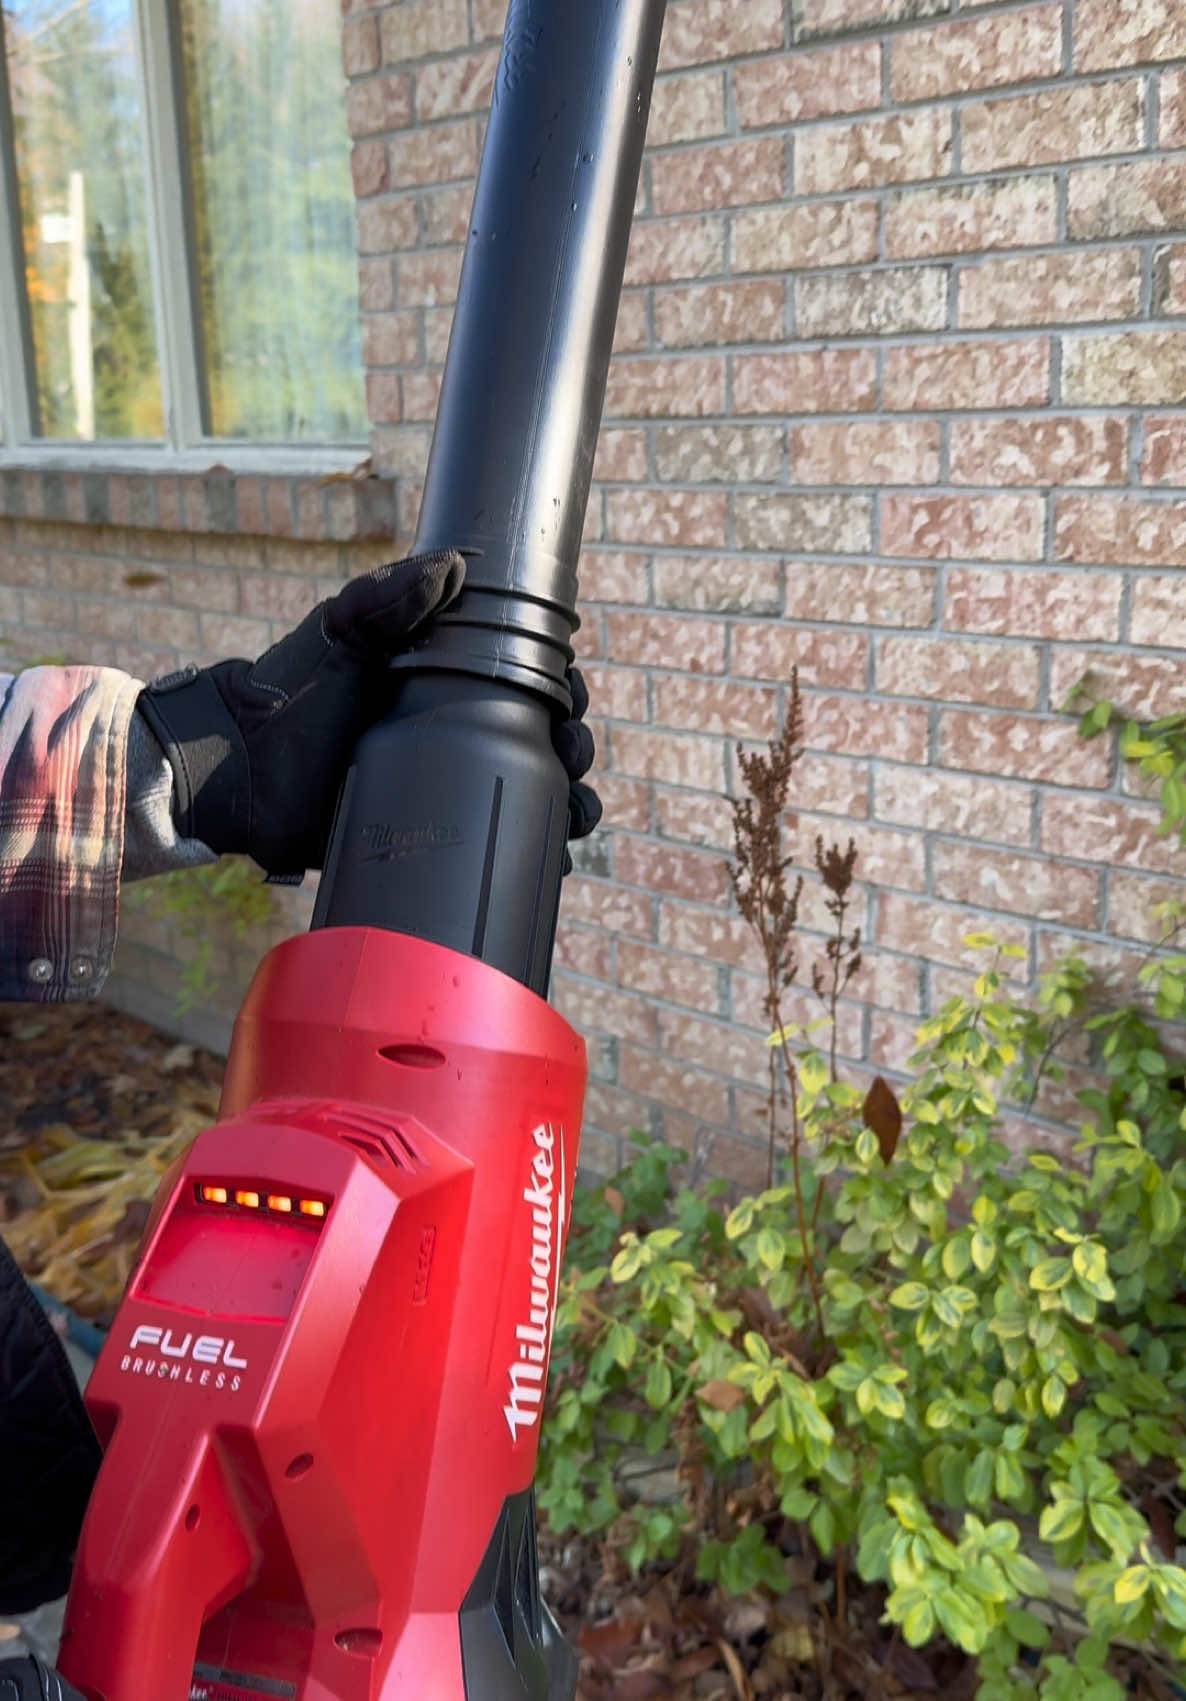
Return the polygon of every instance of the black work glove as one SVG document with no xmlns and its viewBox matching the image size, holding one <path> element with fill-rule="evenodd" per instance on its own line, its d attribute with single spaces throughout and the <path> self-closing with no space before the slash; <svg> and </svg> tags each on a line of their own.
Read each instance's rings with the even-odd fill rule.
<svg viewBox="0 0 1186 1701">
<path fill-rule="evenodd" d="M 247 853 L 270 874 L 295 876 L 323 864 L 334 807 L 358 738 L 389 706 L 391 691 L 387 662 L 427 619 L 453 601 L 464 581 L 464 561 L 457 551 L 441 551 L 376 568 L 313 609 L 297 627 L 254 662 L 234 658 L 202 670 L 191 667 L 147 686 L 137 706 L 166 752 L 174 773 L 174 816 L 180 835 L 199 839 L 218 853 Z"/>
<path fill-rule="evenodd" d="M 595 754 L 594 738 L 584 720 L 589 704 L 588 690 L 579 669 L 572 666 L 567 676 L 573 699 L 570 717 L 556 724 L 553 730 L 553 744 L 570 778 L 569 839 L 585 837 L 594 830 L 602 817 L 602 804 L 594 789 L 581 781 L 591 768 Z M 572 871 L 572 858 L 566 850 L 564 874 Z"/>
<path fill-rule="evenodd" d="M 84 1701 L 78 1692 L 56 1673 L 32 1656 L 18 1659 L 0 1660 L 0 1701 Z"/>
</svg>

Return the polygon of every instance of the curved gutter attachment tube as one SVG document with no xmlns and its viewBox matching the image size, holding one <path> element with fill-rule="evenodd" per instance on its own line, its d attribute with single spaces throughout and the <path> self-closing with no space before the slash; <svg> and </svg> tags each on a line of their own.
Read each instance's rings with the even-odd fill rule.
<svg viewBox="0 0 1186 1701">
<path fill-rule="evenodd" d="M 576 620 L 577 564 L 666 0 L 513 0 L 496 84 L 415 549 L 459 546 L 469 557 L 465 591 L 418 649 L 397 664 L 409 671 L 394 713 L 362 739 L 342 795 L 312 926 L 372 925 L 436 941 L 492 964 L 542 994 L 548 982 L 567 828 L 567 779 L 550 745 L 550 719 L 570 706 L 565 679 Z"/>
</svg>

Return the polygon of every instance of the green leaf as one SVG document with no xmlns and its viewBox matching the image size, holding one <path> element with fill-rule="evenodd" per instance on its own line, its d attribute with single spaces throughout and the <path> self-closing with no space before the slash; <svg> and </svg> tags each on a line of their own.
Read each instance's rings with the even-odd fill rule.
<svg viewBox="0 0 1186 1701">
<path fill-rule="evenodd" d="M 1160 1176 L 1156 1189 L 1150 1198 L 1152 1231 L 1150 1237 L 1154 1244 L 1161 1245 L 1172 1239 L 1181 1218 L 1181 1208 L 1175 1188 L 1167 1176 Z"/>
<path fill-rule="evenodd" d="M 934 1598 L 934 1607 L 940 1626 L 949 1639 L 970 1654 L 978 1653 L 985 1643 L 989 1626 L 985 1614 L 961 1591 L 949 1586 L 939 1589 Z"/>
<path fill-rule="evenodd" d="M 637 1344 L 637 1339 L 633 1331 L 623 1323 L 616 1321 L 610 1325 L 607 1340 L 608 1347 L 612 1358 L 624 1369 L 628 1369 L 634 1360 Z"/>
<path fill-rule="evenodd" d="M 1058 1499 L 1043 1509 L 1039 1523 L 1039 1534 L 1042 1540 L 1054 1543 L 1069 1540 L 1082 1528 L 1084 1521 L 1084 1507 L 1081 1501 L 1070 1498 Z"/>
<path fill-rule="evenodd" d="M 968 1501 L 975 1506 L 987 1506 L 992 1489 L 994 1477 L 994 1454 L 990 1449 L 983 1449 L 965 1472 L 964 1487 Z"/>
<path fill-rule="evenodd" d="M 1075 1272 L 1089 1287 L 1093 1288 L 1107 1276 L 1107 1258 L 1103 1247 L 1092 1241 L 1084 1241 L 1075 1247 L 1072 1254 L 1072 1262 Z"/>
<path fill-rule="evenodd" d="M 944 1247 L 941 1261 L 944 1272 L 951 1281 L 957 1281 L 969 1267 L 971 1256 L 967 1235 L 961 1234 L 948 1241 Z"/>
<path fill-rule="evenodd" d="M 1090 1501 L 1088 1507 L 1091 1523 L 1097 1534 L 1117 1559 L 1126 1559 L 1135 1545 L 1134 1531 L 1130 1523 L 1117 1507 L 1102 1501 Z"/>
<path fill-rule="evenodd" d="M 644 1396 L 648 1404 L 655 1409 L 662 1407 L 670 1400 L 672 1392 L 672 1375 L 669 1367 L 663 1359 L 652 1360 L 648 1368 Z"/>
<path fill-rule="evenodd" d="M 1045 1648 L 1050 1638 L 1049 1628 L 1034 1614 L 1024 1609 L 1011 1609 L 1005 1613 L 1005 1623 L 1007 1631 L 1017 1642 L 1026 1647 L 1037 1649 Z"/>
<path fill-rule="evenodd" d="M 996 1246 L 994 1240 L 982 1229 L 978 1229 L 972 1236 L 970 1247 L 972 1261 L 977 1271 L 985 1273 L 991 1269 L 996 1256 Z"/>
<path fill-rule="evenodd" d="M 784 1261 L 786 1248 L 784 1236 L 776 1230 L 766 1227 L 759 1232 L 757 1240 L 757 1250 L 759 1261 L 769 1270 L 778 1270 Z"/>
<path fill-rule="evenodd" d="M 921 1647 L 933 1638 L 935 1622 L 934 1610 L 929 1600 L 920 1593 L 918 1599 L 914 1601 L 901 1620 L 902 1634 L 908 1645 L 915 1647 Z"/>
<path fill-rule="evenodd" d="M 1149 1588 L 1152 1579 L 1150 1569 L 1147 1565 L 1139 1564 L 1125 1569 L 1116 1580 L 1114 1586 L 1114 1596 L 1118 1604 L 1128 1604 L 1141 1600 Z"/>
<path fill-rule="evenodd" d="M 1072 1271 L 1071 1259 L 1064 1257 L 1054 1257 L 1040 1261 L 1030 1273 L 1030 1286 L 1040 1292 L 1050 1292 L 1057 1291 L 1071 1279 Z"/>
<path fill-rule="evenodd" d="M 999 1498 L 1010 1503 L 1016 1503 L 1024 1497 L 1026 1485 L 1026 1478 L 1022 1465 L 1014 1453 L 1002 1452 L 997 1454 L 994 1465 L 994 1476 L 996 1491 Z"/>
<path fill-rule="evenodd" d="M 920 1282 L 912 1281 L 895 1288 L 889 1295 L 889 1303 L 896 1308 L 908 1311 L 916 1311 L 922 1309 L 931 1297 L 928 1288 Z"/>
</svg>

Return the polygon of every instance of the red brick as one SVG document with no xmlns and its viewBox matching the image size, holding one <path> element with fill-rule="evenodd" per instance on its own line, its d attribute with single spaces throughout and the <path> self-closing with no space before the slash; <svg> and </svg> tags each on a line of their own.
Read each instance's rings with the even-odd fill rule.
<svg viewBox="0 0 1186 1701">
<path fill-rule="evenodd" d="M 389 309 L 394 305 L 394 277 L 390 259 L 362 259 L 359 266 L 360 285 L 359 290 L 360 307 L 364 313 L 379 312 Z"/>
<path fill-rule="evenodd" d="M 761 963 L 761 950 L 753 930 L 739 917 L 699 908 L 665 898 L 660 902 L 658 936 L 661 943 L 669 948 L 689 953 L 731 966 L 749 966 L 757 970 Z"/>
<path fill-rule="evenodd" d="M 728 1090 L 723 1080 L 704 1071 L 671 1063 L 657 1053 L 643 1051 L 630 1043 L 622 1046 L 619 1079 L 623 1087 L 684 1110 L 701 1120 L 722 1124 L 728 1122 Z"/>
<path fill-rule="evenodd" d="M 430 435 L 423 425 L 376 427 L 372 434 L 373 457 L 376 470 L 383 476 L 407 480 L 416 479 L 422 475 L 427 462 L 430 445 Z"/>
<path fill-rule="evenodd" d="M 895 334 L 943 329 L 947 322 L 948 276 L 946 267 L 918 267 L 914 268 L 885 268 L 880 270 L 798 278 L 794 286 L 797 331 L 800 336 L 822 338 Z"/>
<path fill-rule="evenodd" d="M 476 173 L 478 161 L 477 132 L 472 121 L 467 119 L 452 124 L 413 128 L 392 137 L 388 145 L 391 163 L 391 182 L 393 187 L 432 185 L 470 178 Z"/>
<path fill-rule="evenodd" d="M 934 614 L 937 570 L 926 567 L 892 567 L 850 563 L 791 562 L 787 570 L 786 611 L 789 618 L 811 622 L 840 621 L 861 626 L 922 627 L 931 625 Z"/>
<path fill-rule="evenodd" d="M 456 298 L 464 251 L 460 246 L 400 254 L 395 263 L 398 299 L 404 309 L 452 303 Z"/>
<path fill-rule="evenodd" d="M 1120 712 L 1129 718 L 1148 719 L 1186 711 L 1186 673 L 1179 658 L 1143 655 L 1130 651 L 1098 651 L 1060 646 L 1051 653 L 1051 703 L 1062 704 L 1073 686 L 1087 673 L 1096 692 L 1114 703 Z"/>
<path fill-rule="evenodd" d="M 944 709 L 939 716 L 939 761 L 945 767 L 1068 786 L 1102 788 L 1110 782 L 1110 758 L 1105 741 L 1083 741 L 1076 722 L 979 710 Z"/>
<path fill-rule="evenodd" d="M 347 125 L 352 138 L 378 135 L 409 125 L 412 116 L 410 82 L 406 75 L 383 75 L 352 83 L 347 91 Z"/>
<path fill-rule="evenodd" d="M 784 192 L 785 152 L 781 137 L 726 142 L 659 155 L 651 163 L 652 205 L 656 214 L 672 214 L 780 200 Z"/>
<path fill-rule="evenodd" d="M 656 79 L 648 128 L 648 141 L 651 148 L 722 134 L 726 128 L 726 94 L 724 73 L 719 71 L 697 71 L 674 76 L 663 75 Z"/>
<path fill-rule="evenodd" d="M 803 0 L 796 21 L 796 37 L 861 29 L 867 26 L 892 23 L 927 15 L 943 10 L 948 0 Z"/>
<path fill-rule="evenodd" d="M 852 756 L 868 755 L 885 760 L 922 764 L 926 759 L 930 710 L 921 706 L 899 705 L 891 715 L 873 699 L 846 695 L 827 696 L 812 690 L 804 693 L 806 747 L 810 750 L 832 751 Z"/>
<path fill-rule="evenodd" d="M 654 802 L 657 831 L 660 837 L 717 849 L 723 854 L 731 852 L 733 847 L 732 816 L 729 800 L 725 797 L 678 788 L 671 790 L 656 785 Z"/>
<path fill-rule="evenodd" d="M 780 0 L 750 0 L 740 7 L 731 0 L 676 0 L 668 8 L 665 21 L 660 65 L 664 68 L 698 64 L 777 49 L 783 46 L 783 8 Z"/>
<path fill-rule="evenodd" d="M 926 884 L 926 851 L 922 840 L 916 832 L 902 832 L 868 822 L 857 823 L 850 832 L 848 825 L 800 811 L 797 816 L 799 859 L 813 868 L 816 841 L 822 838 L 826 847 L 836 839 L 843 849 L 851 836 L 858 850 L 856 880 L 881 888 L 888 887 L 922 891 Z M 830 933 L 834 930 L 834 923 L 822 907 L 827 898 L 824 889 L 813 875 L 809 886 L 819 908 L 819 925 Z M 854 984 L 853 995 L 859 995 L 865 990 Z M 861 917 L 858 909 L 850 918 L 859 921 Z"/>
<path fill-rule="evenodd" d="M 473 0 L 472 15 L 475 41 L 501 40 L 507 17 L 507 7 L 502 0 Z"/>
<path fill-rule="evenodd" d="M 1163 648 L 1168 647 L 1186 648 L 1186 595 L 1181 574 L 1159 576 L 1141 576 L 1134 580 L 1131 622 L 1131 638 L 1133 643 Z M 1179 530 L 1174 536 L 1186 538 L 1186 504 L 1176 504 Z M 1181 550 L 1181 542 L 1175 546 Z"/>
<path fill-rule="evenodd" d="M 622 352 L 633 352 L 647 347 L 651 341 L 646 320 L 647 291 L 643 288 L 624 292 L 620 300 L 613 349 L 615 355 Z"/>
<path fill-rule="evenodd" d="M 417 68 L 415 82 L 416 116 L 419 123 L 450 118 L 466 112 L 485 112 L 490 103 L 498 57 L 497 50 L 487 50 L 434 61 Z"/>
<path fill-rule="evenodd" d="M 388 63 L 409 62 L 469 45 L 469 33 L 466 0 L 405 0 L 398 6 L 388 5 L 381 14 L 380 20 L 384 61 Z"/>
<path fill-rule="evenodd" d="M 145 607 L 138 611 L 136 636 L 145 643 L 194 649 L 199 646 L 198 614 L 190 610 L 168 607 Z M 307 605 L 301 612 L 307 612 Z"/>
<path fill-rule="evenodd" d="M 660 606 L 702 612 L 732 612 L 778 614 L 782 606 L 782 572 L 779 564 L 767 558 L 716 558 L 661 555 L 655 558 L 653 566 L 655 600 Z"/>
<path fill-rule="evenodd" d="M 958 276 L 959 324 L 970 327 L 1073 323 L 1134 317 L 1139 311 L 1141 276 L 1140 254 L 1136 249 L 1108 249 L 1102 251 L 1031 256 L 987 261 L 960 269 Z"/>
<path fill-rule="evenodd" d="M 1186 224 L 1186 159 L 1171 157 L 1110 166 L 1089 166 L 1070 172 L 1068 188 L 1068 232 L 1074 240 L 1094 240 L 1179 230 Z"/>
<path fill-rule="evenodd" d="M 377 194 L 388 187 L 389 179 L 388 155 L 385 144 L 379 141 L 369 141 L 355 144 L 351 154 L 351 169 L 355 195 L 360 198 Z"/>
<path fill-rule="evenodd" d="M 649 781 L 608 773 L 599 766 L 594 769 L 593 781 L 604 806 L 606 823 L 614 828 L 639 832 L 649 832 L 652 827 L 652 786 Z M 599 758 L 603 753 L 599 748 Z"/>
<path fill-rule="evenodd" d="M 245 588 L 250 581 L 247 577 L 202 566 L 194 568 L 175 568 L 169 575 L 167 588 L 170 601 L 181 606 L 207 610 L 214 613 L 232 614 L 238 612 L 240 604 L 240 583 Z M 303 617 L 315 600 L 306 593 L 306 600 L 301 612 Z"/>
<path fill-rule="evenodd" d="M 665 893 L 694 901 L 724 906 L 728 903 L 728 881 L 724 865 L 720 858 L 712 853 L 672 846 L 644 838 L 620 837 L 614 847 L 615 874 L 625 885 L 642 887 L 656 893 Z"/>
<path fill-rule="evenodd" d="M 582 671 L 597 715 L 612 720 L 645 721 L 647 717 L 647 698 L 646 673 L 640 669 L 608 665 L 583 664 Z"/>
<path fill-rule="evenodd" d="M 734 411 L 740 414 L 793 414 L 862 411 L 873 408 L 876 401 L 877 369 L 875 352 L 863 349 L 826 349 L 817 351 L 795 351 L 733 356 L 733 389 Z"/>
<path fill-rule="evenodd" d="M 558 1011 L 581 1032 L 627 1035 L 644 1044 L 653 1043 L 657 1035 L 657 1017 L 654 1008 L 644 998 L 557 970 L 552 979 L 551 998 Z"/>
<path fill-rule="evenodd" d="M 734 96 L 742 128 L 782 125 L 880 106 L 881 98 L 881 50 L 878 42 L 868 41 L 808 51 L 804 49 L 733 66 Z"/>
<path fill-rule="evenodd" d="M 606 499 L 610 541 L 688 547 L 721 547 L 727 540 L 729 499 L 727 492 L 708 492 L 664 490 L 643 487 L 611 491 Z"/>
<path fill-rule="evenodd" d="M 961 169 L 968 173 L 989 172 L 1012 166 L 1032 166 L 1140 150 L 1144 144 L 1144 92 L 1141 82 L 1134 79 L 1101 84 L 1070 85 L 1023 96 L 966 105 L 961 112 Z"/>
<path fill-rule="evenodd" d="M 1180 874 L 1182 867 L 1181 851 L 1173 840 L 1158 836 L 1160 809 L 1096 796 L 1078 797 L 1049 795 L 1042 802 L 1041 849 L 1053 856 L 1095 862 L 1109 868 Z"/>
<path fill-rule="evenodd" d="M 1160 108 L 1159 143 L 1162 148 L 1186 147 L 1186 70 L 1165 71 L 1159 79 L 1159 102 Z"/>
<path fill-rule="evenodd" d="M 664 1010 L 659 1013 L 660 1043 L 665 1054 L 679 1060 L 693 1063 L 710 1060 L 717 1071 L 730 1078 L 761 1085 L 769 1079 L 769 1052 L 762 1034 L 726 1023 Z M 713 1175 L 719 1173 L 714 1162 Z"/>
<path fill-rule="evenodd" d="M 1057 559 L 1064 561 L 1129 565 L 1186 566 L 1186 501 L 1168 502 L 1136 497 L 1092 495 L 1072 496 L 1059 496 L 1056 507 L 1055 548 Z"/>
<path fill-rule="evenodd" d="M 1051 349 L 1049 337 L 1034 337 L 1010 341 L 958 341 L 929 345 L 910 345 L 885 351 L 884 403 L 888 409 L 940 410 L 1030 407 L 1046 404 L 1050 391 Z"/>
<path fill-rule="evenodd" d="M 648 471 L 647 435 L 642 428 L 610 429 L 601 432 L 594 467 L 594 482 L 636 482 L 646 480 Z"/>
<path fill-rule="evenodd" d="M 611 745 L 614 770 L 634 777 L 693 787 L 705 791 L 723 791 L 725 784 L 725 748 L 721 739 L 662 731 L 647 727 L 621 725 L 613 727 Z"/>
<path fill-rule="evenodd" d="M 616 361 L 611 368 L 606 397 L 607 418 L 652 417 L 700 417 L 725 412 L 725 366 L 723 358 L 685 356 Z"/>
<path fill-rule="evenodd" d="M 597 549 L 586 552 L 582 558 L 581 571 L 582 602 L 625 603 L 629 604 L 646 603 L 650 600 L 646 555 Z"/>
<path fill-rule="evenodd" d="M 425 190 L 419 198 L 425 241 L 429 246 L 464 244 L 468 239 L 474 187 L 467 181 L 459 184 Z"/>
<path fill-rule="evenodd" d="M 74 632 L 77 628 L 77 604 L 73 596 L 50 591 L 27 590 L 22 593 L 22 623 L 50 628 L 63 632 Z"/>
<path fill-rule="evenodd" d="M 966 642 L 948 638 L 892 637 L 880 640 L 877 657 L 877 687 L 881 693 L 1013 708 L 1036 708 L 1040 693 L 1040 664 L 1038 648 L 1032 645 Z"/>
<path fill-rule="evenodd" d="M 243 614 L 264 619 L 297 623 L 309 612 L 314 600 L 309 582 L 306 578 L 279 574 L 244 574 L 241 579 L 241 610 Z"/>
<path fill-rule="evenodd" d="M 1037 419 L 961 420 L 951 426 L 951 481 L 956 484 L 1041 486 L 1123 484 L 1127 477 L 1128 423 L 1124 418 L 1046 417 Z"/>
<path fill-rule="evenodd" d="M 268 621 L 227 614 L 204 612 L 200 614 L 201 648 L 220 659 L 234 656 L 256 657 L 269 647 L 272 641 L 272 631 Z"/>
<path fill-rule="evenodd" d="M 1153 416 L 1145 421 L 1141 463 L 1141 480 L 1145 484 L 1177 486 L 1186 485 L 1186 416 Z"/>
<path fill-rule="evenodd" d="M 940 843 L 933 847 L 934 889 L 937 897 L 1090 929 L 1099 924 L 1100 878 L 1096 870 L 1072 866 L 1065 862 L 1024 857 L 1011 850 L 989 850 L 973 846 Z"/>
<path fill-rule="evenodd" d="M 982 839 L 1029 848 L 1031 841 L 1031 825 L 1035 792 L 1028 786 L 976 776 L 950 773 L 935 769 L 910 769 L 886 764 L 877 768 L 874 775 L 875 809 L 878 818 L 922 832 L 938 832 L 946 835 Z"/>
<path fill-rule="evenodd" d="M 416 210 L 412 202 L 404 197 L 361 204 L 355 209 L 359 255 L 388 254 L 410 247 L 416 240 Z"/>
<path fill-rule="evenodd" d="M 1038 495 L 922 496 L 888 493 L 882 496 L 882 550 L 884 554 L 935 558 L 1010 561 L 1040 560 L 1044 550 L 1044 504 Z"/>
<path fill-rule="evenodd" d="M 1029 927 L 1022 921 L 990 915 L 981 910 L 972 911 L 898 893 L 884 892 L 877 895 L 877 915 L 874 938 L 877 945 L 923 957 L 927 960 L 983 971 L 991 957 L 985 951 L 963 943 L 968 935 L 987 931 L 1002 944 L 1030 944 Z M 1026 965 L 1004 958 L 1000 966 L 1003 973 L 1017 977 L 1027 973 Z"/>
<path fill-rule="evenodd" d="M 410 422 L 417 421 L 434 422 L 437 413 L 443 374 L 439 372 L 404 373 L 401 380 L 402 418 Z"/>
<path fill-rule="evenodd" d="M 653 682 L 653 719 L 656 725 L 684 730 L 726 734 L 732 738 L 770 739 L 776 733 L 778 718 L 778 695 L 775 690 L 733 681 L 696 678 L 686 675 L 657 675 Z"/>
<path fill-rule="evenodd" d="M 786 285 L 780 280 L 763 280 L 741 283 L 656 289 L 653 309 L 656 341 L 660 346 L 691 347 L 707 344 L 721 345 L 779 340 L 785 335 L 786 305 Z"/>
<path fill-rule="evenodd" d="M 617 947 L 618 981 L 622 986 L 668 1003 L 716 1015 L 719 1005 L 719 980 L 717 967 L 689 956 L 681 956 L 643 943 L 622 940 Z"/>
<path fill-rule="evenodd" d="M 1108 933 L 1157 945 L 1166 938 L 1166 921 L 1156 913 L 1161 905 L 1182 903 L 1186 892 L 1182 880 L 1151 879 L 1134 873 L 1113 871 L 1109 882 Z"/>
<path fill-rule="evenodd" d="M 1052 176 L 1028 176 L 981 184 L 902 191 L 890 197 L 885 216 L 885 246 L 888 259 L 903 259 L 1052 244 L 1058 239 L 1056 182 Z"/>
<path fill-rule="evenodd" d="M 627 286 L 692 279 L 724 271 L 725 227 L 723 218 L 702 215 L 659 222 L 639 221 L 633 227 L 625 275 Z"/>
<path fill-rule="evenodd" d="M 372 16 L 359 16 L 344 18 L 342 28 L 342 53 L 343 69 L 348 77 L 363 75 L 378 68 L 380 61 L 379 30 L 377 19 Z"/>
<path fill-rule="evenodd" d="M 1186 332 L 1132 332 L 1097 336 L 1074 336 L 1064 339 L 1063 400 L 1072 405 L 1098 406 L 1102 405 L 1171 406 L 1186 402 Z"/>
<path fill-rule="evenodd" d="M 1004 636 L 1116 642 L 1120 634 L 1120 615 L 1123 584 L 1119 574 L 1014 569 L 951 568 L 947 575 L 943 624 L 951 629 Z"/>
<path fill-rule="evenodd" d="M 557 927 L 553 960 L 554 967 L 588 975 L 599 980 L 613 979 L 612 964 L 612 940 L 592 929 L 576 927 L 562 920 Z"/>
<path fill-rule="evenodd" d="M 811 195 L 945 176 L 951 168 L 952 122 L 950 113 L 939 108 L 925 108 L 841 125 L 826 125 L 805 129 L 796 136 L 794 169 L 796 194 Z"/>
<path fill-rule="evenodd" d="M 784 272 L 814 267 L 845 265 L 873 260 L 877 254 L 879 211 L 876 201 L 861 200 L 796 204 L 767 210 L 739 212 L 733 219 L 733 265 L 735 272 Z"/>
<path fill-rule="evenodd" d="M 790 435 L 793 482 L 809 485 L 866 484 L 933 484 L 939 479 L 940 425 L 921 422 L 869 422 L 851 423 L 816 423 L 796 427 Z"/>
<path fill-rule="evenodd" d="M 87 556 L 73 556 L 53 555 L 47 582 L 55 591 L 104 594 L 111 584 L 111 563 L 105 559 Z M 30 582 L 27 575 L 16 576 L 9 572 L 6 559 L 3 570 L 6 583 L 11 586 Z"/>
<path fill-rule="evenodd" d="M 789 546 L 810 553 L 860 554 L 872 548 L 872 503 L 867 496 L 824 494 L 770 494 L 755 496 L 740 494 L 734 498 L 736 537 L 743 548 L 784 552 Z"/>
<path fill-rule="evenodd" d="M 1158 317 L 1186 315 L 1186 244 L 1172 244 L 1159 249 L 1154 255 L 1153 312 Z"/>
<path fill-rule="evenodd" d="M 982 18 L 943 23 L 894 36 L 891 47 L 890 84 L 894 101 L 914 101 L 1059 75 L 1062 56 L 1062 6 L 1045 4 L 1010 13 L 998 13 Z"/>
<path fill-rule="evenodd" d="M 1102 70 L 1115 66 L 1186 57 L 1186 18 L 1176 0 L 1133 0 L 1119 12 L 1105 0 L 1078 0 L 1074 15 L 1073 50 L 1076 71 Z"/>
<path fill-rule="evenodd" d="M 661 428 L 655 435 L 655 469 L 658 478 L 665 482 L 711 483 L 764 483 L 780 479 L 783 472 L 785 455 L 785 435 L 782 426 L 752 426 L 732 422 L 726 425 L 683 425 Z"/>
<path fill-rule="evenodd" d="M 362 345 L 364 366 L 370 367 L 415 366 L 421 359 L 420 331 L 416 314 L 410 311 L 365 315 L 362 321 Z"/>
<path fill-rule="evenodd" d="M 863 690 L 868 677 L 869 640 L 864 633 L 827 630 L 813 631 L 779 622 L 738 622 L 733 625 L 730 638 L 732 672 L 741 677 L 789 682 L 793 670 L 797 668 L 802 684 L 853 690 Z M 842 613 L 847 618 L 847 611 L 833 609 L 832 619 Z"/>
<path fill-rule="evenodd" d="M 610 933 L 626 934 L 649 939 L 653 933 L 654 900 L 644 893 L 627 891 L 614 883 L 595 879 L 575 872 L 564 881 L 561 899 L 561 914 L 569 920 L 594 925 Z"/>
</svg>

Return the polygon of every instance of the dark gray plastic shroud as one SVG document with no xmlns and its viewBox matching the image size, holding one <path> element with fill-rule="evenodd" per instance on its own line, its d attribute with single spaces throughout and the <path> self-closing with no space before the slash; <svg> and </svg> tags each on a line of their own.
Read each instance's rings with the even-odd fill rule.
<svg viewBox="0 0 1186 1701">
<path fill-rule="evenodd" d="M 406 676 L 394 713 L 362 738 L 340 800 L 312 926 L 371 925 L 430 939 L 489 962 L 542 994 L 548 985 L 567 829 L 567 777 L 551 746 L 551 721 L 571 705 L 565 676 L 576 626 L 578 560 L 666 0 L 512 0 L 497 77 L 416 541 L 417 551 L 457 546 L 467 554 L 467 585 L 458 601 L 396 665 Z"/>
</svg>

